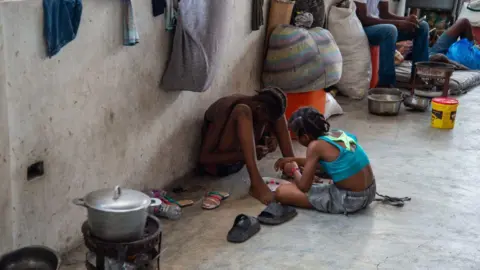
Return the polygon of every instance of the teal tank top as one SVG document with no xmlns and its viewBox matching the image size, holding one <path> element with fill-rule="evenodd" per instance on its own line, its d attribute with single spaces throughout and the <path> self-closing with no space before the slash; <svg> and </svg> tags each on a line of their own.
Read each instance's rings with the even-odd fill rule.
<svg viewBox="0 0 480 270">
<path fill-rule="evenodd" d="M 358 143 L 356 136 L 344 131 L 338 130 L 336 131 L 342 133 L 338 138 L 333 136 L 324 136 L 317 138 L 327 142 L 338 148 L 340 152 L 338 158 L 332 162 L 318 161 L 322 167 L 332 178 L 335 183 L 340 182 L 358 173 L 370 163 L 369 159 L 363 149 Z M 345 148 L 335 142 L 342 142 L 345 144 Z M 351 146 L 352 143 L 356 146 L 354 150 Z"/>
</svg>

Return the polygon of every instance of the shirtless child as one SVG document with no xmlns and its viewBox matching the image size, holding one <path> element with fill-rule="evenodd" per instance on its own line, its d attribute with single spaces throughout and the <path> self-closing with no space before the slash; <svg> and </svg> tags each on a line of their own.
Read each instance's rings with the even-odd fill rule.
<svg viewBox="0 0 480 270">
<path fill-rule="evenodd" d="M 210 106 L 205 113 L 202 131 L 202 143 L 199 163 L 205 172 L 217 176 L 226 176 L 240 171 L 246 165 L 251 181 L 250 194 L 264 204 L 272 202 L 274 198 L 273 194 L 263 180 L 261 176 L 256 162 L 275 150 L 278 144 L 284 157 L 293 157 L 294 155 L 286 119 L 284 115 L 287 101 L 284 93 L 278 88 L 266 88 L 259 91 L 256 96 L 234 95 L 221 98 Z M 265 137 L 266 129 L 274 136 Z"/>
</svg>

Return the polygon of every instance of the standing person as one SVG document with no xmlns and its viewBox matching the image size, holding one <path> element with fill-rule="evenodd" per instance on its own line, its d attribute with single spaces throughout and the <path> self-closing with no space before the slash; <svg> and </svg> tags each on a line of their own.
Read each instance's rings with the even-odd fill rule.
<svg viewBox="0 0 480 270">
<path fill-rule="evenodd" d="M 363 26 L 369 41 L 370 45 L 380 46 L 379 86 L 388 87 L 394 86 L 396 82 L 395 66 L 395 62 L 394 58 L 397 41 L 414 40 L 413 45 L 413 62 L 411 84 L 415 78 L 413 78 L 415 63 L 429 60 L 429 26 L 427 22 L 419 22 L 415 15 L 411 15 L 407 17 L 397 16 L 389 12 L 389 4 L 388 0 L 354 0 L 357 7 L 357 15 Z"/>
<path fill-rule="evenodd" d="M 261 202 L 267 204 L 273 201 L 273 194 L 263 180 L 261 176 L 256 162 L 275 150 L 278 144 L 284 157 L 293 157 L 294 155 L 286 119 L 284 114 L 287 102 L 286 95 L 278 88 L 266 88 L 259 91 L 256 96 L 235 95 L 224 97 L 212 104 L 207 110 L 204 117 L 204 124 L 202 130 L 202 144 L 199 162 L 204 172 L 218 176 L 225 176 L 238 172 L 246 165 L 251 181 L 250 194 Z M 267 129 L 273 136 L 264 136 Z"/>
<path fill-rule="evenodd" d="M 296 135 L 300 143 L 307 148 L 306 158 L 287 158 L 279 159 L 275 165 L 275 169 L 279 169 L 294 178 L 293 183 L 282 184 L 276 189 L 275 198 L 281 204 L 314 209 L 323 212 L 336 214 L 343 213 L 353 213 L 366 207 L 375 199 L 376 191 L 375 180 L 368 157 L 355 136 L 345 131 L 339 130 L 330 130 L 330 126 L 322 114 L 312 107 L 305 107 L 294 112 L 289 121 L 290 128 Z M 316 171 L 320 165 L 331 177 L 335 184 L 327 186 L 313 183 Z M 303 166 L 303 174 L 300 170 L 299 166 Z"/>
</svg>

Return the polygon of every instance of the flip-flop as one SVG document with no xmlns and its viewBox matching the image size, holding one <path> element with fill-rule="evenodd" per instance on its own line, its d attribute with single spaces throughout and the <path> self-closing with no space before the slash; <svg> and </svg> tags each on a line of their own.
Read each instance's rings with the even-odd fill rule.
<svg viewBox="0 0 480 270">
<path fill-rule="evenodd" d="M 236 217 L 233 226 L 230 230 L 227 235 L 227 241 L 234 243 L 242 243 L 248 240 L 254 235 L 260 231 L 260 224 L 256 218 L 242 214 L 241 214 Z"/>
<path fill-rule="evenodd" d="M 218 208 L 223 200 L 227 199 L 230 195 L 230 194 L 226 192 L 212 191 L 207 193 L 203 200 L 202 207 L 204 209 L 208 210 L 212 210 Z"/>
<path fill-rule="evenodd" d="M 259 214 L 258 219 L 260 223 L 268 225 L 279 225 L 284 223 L 294 218 L 298 214 L 295 208 L 288 206 L 283 205 L 273 202 L 275 203 L 271 203 Z"/>
</svg>

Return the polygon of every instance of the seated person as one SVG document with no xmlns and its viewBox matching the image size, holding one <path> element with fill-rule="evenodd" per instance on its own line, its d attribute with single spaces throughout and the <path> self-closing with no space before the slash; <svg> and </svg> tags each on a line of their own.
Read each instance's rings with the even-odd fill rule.
<svg viewBox="0 0 480 270">
<path fill-rule="evenodd" d="M 449 63 L 455 65 L 457 69 L 469 69 L 466 67 L 462 64 L 449 60 L 446 55 L 451 45 L 453 45 L 459 38 L 461 39 L 466 38 L 471 41 L 475 41 L 472 27 L 468 19 L 463 18 L 456 21 L 454 25 L 447 29 L 438 39 L 435 43 L 430 50 L 430 61 L 442 62 Z"/>
<path fill-rule="evenodd" d="M 330 125 L 316 109 L 309 107 L 305 107 L 296 111 L 289 120 L 289 127 L 296 135 L 300 143 L 307 148 L 306 158 L 281 158 L 276 163 L 274 167 L 295 178 L 293 182 L 280 185 L 275 193 L 275 199 L 282 204 L 305 208 L 315 209 L 322 212 L 338 214 L 355 212 L 368 206 L 375 198 L 376 186 L 371 166 L 367 156 L 354 135 L 341 130 L 330 130 Z M 315 171 L 320 165 L 332 178 L 334 184 L 328 186 L 314 183 Z M 303 172 L 300 171 L 299 166 L 303 166 Z"/>
<path fill-rule="evenodd" d="M 387 87 L 394 86 L 396 82 L 395 65 L 394 57 L 396 49 L 396 43 L 399 41 L 410 40 L 414 39 L 413 46 L 412 57 L 413 63 L 429 60 L 429 26 L 427 22 L 418 22 L 415 14 L 408 17 L 403 17 L 394 15 L 389 12 L 389 4 L 388 0 L 354 0 L 357 7 L 357 15 L 361 22 L 371 45 L 380 46 L 379 82 L 379 86 Z M 411 83 L 414 79 L 413 76 L 414 72 L 412 67 L 412 74 Z"/>
<path fill-rule="evenodd" d="M 286 95 L 278 88 L 266 88 L 259 91 L 256 96 L 235 95 L 224 97 L 212 104 L 205 113 L 202 131 L 202 142 L 200 158 L 199 162 L 204 171 L 212 175 L 224 176 L 238 172 L 246 165 L 251 181 L 250 194 L 264 204 L 272 202 L 273 194 L 263 180 L 260 174 L 256 161 L 261 159 L 271 152 L 275 151 L 278 141 L 283 157 L 293 157 L 294 155 L 286 119 L 284 115 L 286 107 Z M 259 144 L 267 128 L 275 137 L 264 137 L 264 145 Z"/>
</svg>

